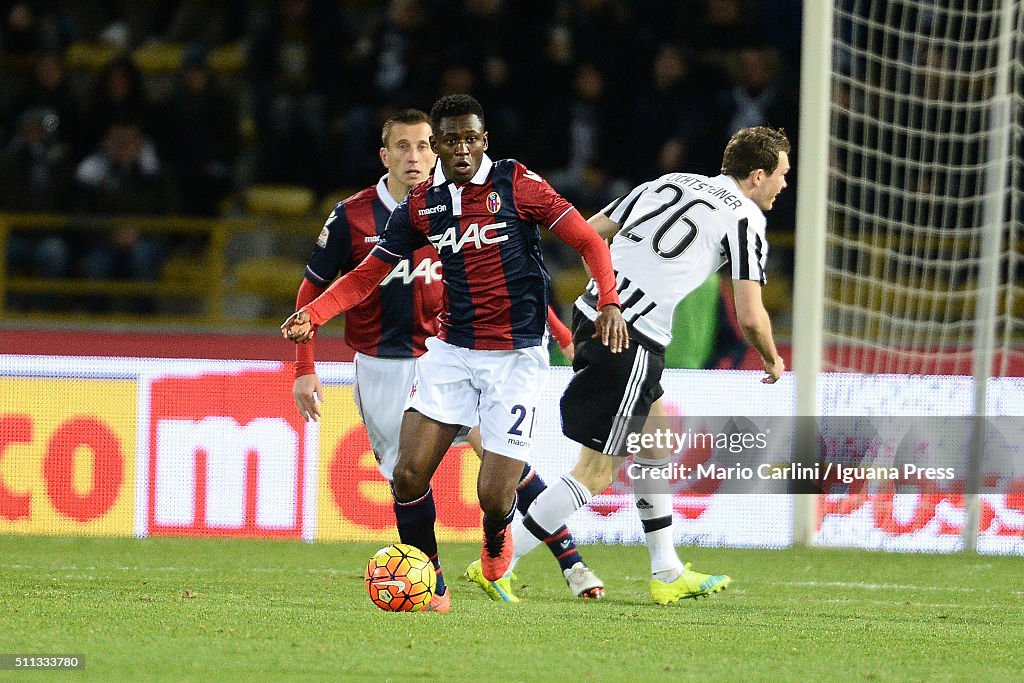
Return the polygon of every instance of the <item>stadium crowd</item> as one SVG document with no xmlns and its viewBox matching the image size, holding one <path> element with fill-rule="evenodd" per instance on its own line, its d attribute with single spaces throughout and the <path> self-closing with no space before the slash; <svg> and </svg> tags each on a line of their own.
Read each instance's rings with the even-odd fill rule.
<svg viewBox="0 0 1024 683">
<path fill-rule="evenodd" d="M 229 211 L 240 191 L 255 183 L 295 183 L 323 195 L 366 184 L 381 174 L 376 152 L 381 121 L 400 107 L 426 107 L 440 94 L 469 91 L 484 104 L 497 158 L 514 153 L 575 204 L 594 211 L 636 183 L 682 167 L 716 175 L 725 141 L 739 127 L 763 124 L 786 128 L 796 148 L 800 0 L 683 0 L 676 2 L 609 0 L 391 0 L 387 2 L 302 0 L 16 0 L 3 3 L 0 49 L 0 196 L 3 210 L 57 213 L 217 216 Z M 158 272 L 166 251 L 156 240 L 124 231 L 88 243 L 69 245 L 62 236 L 8 240 L 8 267 L 44 276 L 137 277 Z M 173 76 L 148 70 L 134 56 L 152 45 L 183 45 Z M 68 60 L 76 45 L 105 45 L 113 56 L 99 65 Z M 782 196 L 772 218 L 773 230 L 792 230 L 796 193 Z M 211 53 L 232 46 L 244 56 L 236 69 L 212 63 Z M 561 256 L 556 252 L 548 262 L 558 269 Z"/>
</svg>

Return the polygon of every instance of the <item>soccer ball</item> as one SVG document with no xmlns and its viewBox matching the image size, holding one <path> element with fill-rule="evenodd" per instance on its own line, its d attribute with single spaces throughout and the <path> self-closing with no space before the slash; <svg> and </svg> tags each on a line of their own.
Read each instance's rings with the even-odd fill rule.
<svg viewBox="0 0 1024 683">
<path fill-rule="evenodd" d="M 436 576 L 434 568 L 428 557 L 420 550 L 410 545 L 399 543 L 382 548 L 371 557 L 367 565 L 365 575 L 366 587 L 370 598 L 376 606 L 385 611 L 421 611 L 430 603 L 436 586 Z"/>
</svg>

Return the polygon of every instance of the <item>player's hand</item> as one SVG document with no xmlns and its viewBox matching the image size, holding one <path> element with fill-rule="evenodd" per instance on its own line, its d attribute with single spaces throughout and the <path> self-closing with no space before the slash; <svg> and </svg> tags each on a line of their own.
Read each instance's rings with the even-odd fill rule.
<svg viewBox="0 0 1024 683">
<path fill-rule="evenodd" d="M 297 377 L 293 384 L 293 398 L 300 413 L 306 421 L 319 421 L 321 416 L 319 404 L 323 402 L 323 390 L 317 374 L 310 374 Z"/>
<path fill-rule="evenodd" d="M 292 314 L 281 326 L 282 336 L 296 343 L 308 343 L 312 338 L 315 331 L 315 326 L 312 322 L 308 313 L 304 310 L 299 310 Z"/>
<path fill-rule="evenodd" d="M 608 304 L 601 308 L 599 315 L 595 322 L 596 331 L 592 338 L 600 338 L 603 345 L 608 347 L 612 353 L 618 353 L 629 347 L 629 340 L 627 327 L 618 305 Z"/>
<path fill-rule="evenodd" d="M 762 378 L 761 382 L 767 384 L 773 384 L 781 377 L 785 369 L 785 365 L 781 356 L 777 356 L 776 358 L 770 361 L 765 361 L 764 365 L 766 376 Z"/>
<path fill-rule="evenodd" d="M 574 360 L 575 352 L 574 345 L 571 341 L 565 346 L 560 348 L 561 352 L 571 364 Z"/>
</svg>

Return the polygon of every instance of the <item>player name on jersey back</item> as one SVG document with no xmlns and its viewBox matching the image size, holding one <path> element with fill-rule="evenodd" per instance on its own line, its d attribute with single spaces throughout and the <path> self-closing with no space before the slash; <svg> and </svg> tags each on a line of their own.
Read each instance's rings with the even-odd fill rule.
<svg viewBox="0 0 1024 683">
<path fill-rule="evenodd" d="M 674 173 L 664 176 L 665 179 L 704 195 L 720 200 L 727 207 L 738 211 L 742 205 L 738 196 L 726 188 L 708 183 L 708 178 L 703 176 L 680 173 Z"/>
<path fill-rule="evenodd" d="M 600 211 L 621 227 L 611 243 L 611 251 L 624 318 L 634 330 L 655 345 L 665 347 L 671 341 L 672 315 L 677 304 L 723 265 L 730 262 L 733 278 L 765 282 L 764 270 L 768 247 L 765 232 L 765 217 L 759 208 L 741 192 L 735 180 L 723 174 L 712 178 L 690 173 L 672 173 L 638 186 Z M 592 320 L 596 318 L 597 289 L 592 279 L 584 294 L 577 299 L 576 306 Z"/>
</svg>

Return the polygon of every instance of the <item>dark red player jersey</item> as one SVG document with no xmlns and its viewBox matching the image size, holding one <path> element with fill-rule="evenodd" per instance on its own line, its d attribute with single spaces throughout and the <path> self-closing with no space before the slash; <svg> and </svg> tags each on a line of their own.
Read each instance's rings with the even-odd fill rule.
<svg viewBox="0 0 1024 683">
<path fill-rule="evenodd" d="M 393 214 L 373 254 L 388 263 L 397 263 L 426 245 L 432 245 L 440 256 L 444 271 L 445 299 L 438 336 L 451 344 L 470 349 L 507 350 L 542 345 L 545 331 L 550 279 L 541 257 L 539 225 L 551 228 L 574 207 L 554 191 L 548 183 L 516 161 L 508 159 L 492 162 L 485 154 L 480 169 L 471 181 L 460 187 L 445 178 L 438 163 L 431 178 L 415 187 Z"/>
<path fill-rule="evenodd" d="M 441 264 L 433 247 L 427 246 L 414 251 L 410 257 L 395 261 L 395 267 L 376 290 L 346 313 L 345 340 L 355 351 L 372 356 L 399 358 L 417 357 L 425 353 L 425 338 L 436 335 L 438 327 L 437 316 L 442 307 L 443 289 L 441 278 Z M 326 222 L 306 266 L 305 278 L 319 287 L 327 287 L 339 273 L 346 273 L 367 256 L 376 244 L 397 204 L 388 192 L 385 175 L 375 186 L 368 187 L 336 205 Z"/>
</svg>

